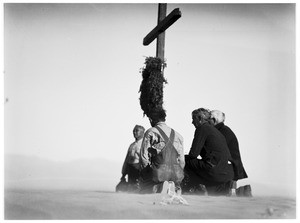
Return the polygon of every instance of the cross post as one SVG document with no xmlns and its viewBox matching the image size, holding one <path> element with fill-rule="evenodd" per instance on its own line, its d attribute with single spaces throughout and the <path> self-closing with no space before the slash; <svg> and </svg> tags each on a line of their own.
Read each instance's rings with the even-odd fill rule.
<svg viewBox="0 0 300 223">
<path fill-rule="evenodd" d="M 156 57 L 158 57 L 164 60 L 165 41 L 165 32 L 161 32 L 163 33 L 158 34 L 156 46 Z M 158 7 L 158 20 L 157 25 L 158 25 L 165 19 L 166 15 L 167 8 L 167 4 L 162 4 L 160 3 Z"/>
<path fill-rule="evenodd" d="M 167 4 L 165 3 L 159 3 L 158 8 L 158 23 L 156 27 L 150 32 L 147 35 L 143 40 L 143 45 L 148 45 L 155 39 L 157 39 L 156 52 L 156 57 L 158 57 L 164 60 L 165 44 L 165 30 L 171 26 L 174 23 L 181 17 L 181 13 L 179 9 L 179 8 L 174 9 L 166 18 L 166 14 Z"/>
</svg>

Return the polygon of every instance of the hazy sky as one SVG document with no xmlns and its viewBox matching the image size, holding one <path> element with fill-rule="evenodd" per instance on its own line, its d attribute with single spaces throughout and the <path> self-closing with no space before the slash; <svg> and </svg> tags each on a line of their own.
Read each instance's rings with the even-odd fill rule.
<svg viewBox="0 0 300 223">
<path fill-rule="evenodd" d="M 155 56 L 156 41 L 147 47 L 142 45 L 143 38 L 157 25 L 157 4 L 4 4 L 4 96 L 6 100 L 4 107 L 4 132 L 5 154 L 33 155 L 57 161 L 67 161 L 84 158 L 102 158 L 119 162 L 121 168 L 128 146 L 134 139 L 131 131 L 136 123 L 142 125 L 147 129 L 150 125 L 139 105 L 139 87 L 142 79 L 140 70 L 143 66 L 146 56 Z M 296 126 L 294 120 L 296 116 L 295 25 L 295 4 L 168 4 L 167 13 L 178 7 L 182 13 L 182 17 L 166 31 L 165 57 L 168 63 L 165 73 L 168 83 L 164 89 L 164 99 L 167 112 L 167 124 L 179 132 L 184 138 L 185 153 L 189 152 L 194 133 L 191 117 L 192 110 L 202 107 L 221 110 L 226 114 L 226 123 L 235 132 L 239 140 L 242 159 L 249 178 L 247 182 L 261 182 L 280 186 L 287 190 L 295 189 L 296 175 Z"/>
</svg>

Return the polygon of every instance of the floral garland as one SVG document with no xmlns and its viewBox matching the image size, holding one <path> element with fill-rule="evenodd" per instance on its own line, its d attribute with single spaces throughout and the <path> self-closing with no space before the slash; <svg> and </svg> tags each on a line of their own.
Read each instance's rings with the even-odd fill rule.
<svg viewBox="0 0 300 223">
<path fill-rule="evenodd" d="M 139 97 L 141 109 L 144 111 L 144 115 L 150 116 L 152 111 L 157 110 L 163 109 L 163 93 L 164 83 L 168 83 L 167 82 L 163 75 L 163 71 L 166 66 L 165 61 L 160 58 L 156 57 L 147 57 L 145 61 L 145 66 L 142 70 L 142 75 L 143 79 L 141 83 L 139 93 L 140 91 L 140 99 Z"/>
</svg>

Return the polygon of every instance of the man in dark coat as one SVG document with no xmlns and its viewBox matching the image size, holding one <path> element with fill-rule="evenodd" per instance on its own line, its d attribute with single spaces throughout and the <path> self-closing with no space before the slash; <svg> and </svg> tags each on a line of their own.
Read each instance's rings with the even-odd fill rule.
<svg viewBox="0 0 300 223">
<path fill-rule="evenodd" d="M 196 128 L 192 145 L 188 155 L 185 156 L 185 172 L 186 176 L 182 187 L 183 193 L 196 185 L 205 185 L 209 194 L 218 195 L 226 195 L 229 191 L 231 182 L 234 176 L 233 168 L 230 163 L 231 157 L 225 138 L 210 122 L 210 113 L 207 109 L 200 108 L 192 112 L 193 123 Z M 201 159 L 196 158 L 200 155 Z"/>
<path fill-rule="evenodd" d="M 216 128 L 225 136 L 227 144 L 229 148 L 231 155 L 233 159 L 234 177 L 234 181 L 236 181 L 240 179 L 243 179 L 248 177 L 243 165 L 241 158 L 238 141 L 236 136 L 232 130 L 227 126 L 224 124 L 225 118 L 225 114 L 222 112 L 217 110 L 213 110 L 212 112 L 211 110 L 211 117 L 214 123 Z"/>
</svg>

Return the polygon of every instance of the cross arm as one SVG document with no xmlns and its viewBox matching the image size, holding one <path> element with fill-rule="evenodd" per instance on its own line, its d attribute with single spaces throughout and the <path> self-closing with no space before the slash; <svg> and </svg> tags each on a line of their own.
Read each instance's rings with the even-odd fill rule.
<svg viewBox="0 0 300 223">
<path fill-rule="evenodd" d="M 143 45 L 149 45 L 154 39 L 158 37 L 159 34 L 163 32 L 175 22 L 181 17 L 181 10 L 180 12 L 179 8 L 176 8 L 153 29 L 143 40 Z"/>
</svg>

